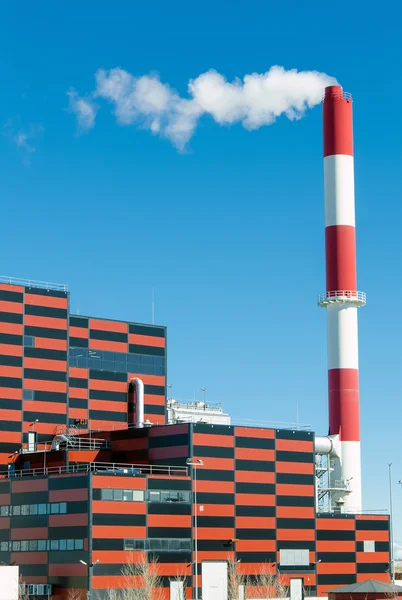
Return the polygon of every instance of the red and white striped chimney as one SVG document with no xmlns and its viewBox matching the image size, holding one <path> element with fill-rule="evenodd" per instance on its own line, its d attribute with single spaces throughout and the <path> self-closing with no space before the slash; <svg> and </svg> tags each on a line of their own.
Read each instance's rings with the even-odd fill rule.
<svg viewBox="0 0 402 600">
<path fill-rule="evenodd" d="M 354 175 L 352 108 L 352 99 L 350 94 L 344 92 L 340 86 L 330 86 L 325 89 L 323 107 L 325 223 L 326 243 L 326 293 L 320 296 L 319 305 L 327 307 L 329 426 L 329 435 L 339 436 L 339 460 L 333 478 L 341 480 L 350 491 L 341 494 L 346 511 L 360 510 L 362 505 L 361 478 L 358 357 L 358 335 L 357 308 L 365 304 L 365 294 L 357 291 L 356 269 Z"/>
</svg>

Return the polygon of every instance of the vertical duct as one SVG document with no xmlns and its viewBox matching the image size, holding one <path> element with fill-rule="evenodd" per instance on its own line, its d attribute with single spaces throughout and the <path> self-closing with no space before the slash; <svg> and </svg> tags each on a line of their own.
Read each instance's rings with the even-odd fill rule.
<svg viewBox="0 0 402 600">
<path fill-rule="evenodd" d="M 135 395 L 136 424 L 136 428 L 144 428 L 144 384 L 141 379 L 136 377 L 132 379 L 132 383 L 134 387 Z"/>
<path fill-rule="evenodd" d="M 344 93 L 341 86 L 326 87 L 323 105 L 325 223 L 326 257 L 326 292 L 319 297 L 319 305 L 327 308 L 328 361 L 329 434 L 339 436 L 339 458 L 334 476 L 338 487 L 348 489 L 342 496 L 345 510 L 360 511 L 362 506 L 361 486 L 360 429 L 358 369 L 358 335 L 357 308 L 365 304 L 365 294 L 357 291 L 356 266 L 353 138 L 352 113 L 352 99 L 350 94 Z"/>
</svg>

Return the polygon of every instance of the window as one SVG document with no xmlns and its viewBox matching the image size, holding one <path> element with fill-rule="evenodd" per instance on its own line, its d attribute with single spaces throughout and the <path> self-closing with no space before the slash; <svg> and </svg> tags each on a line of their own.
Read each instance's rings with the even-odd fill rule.
<svg viewBox="0 0 402 600">
<path fill-rule="evenodd" d="M 67 542 L 67 550 L 74 550 L 74 540 L 72 539 L 68 539 Z"/>
<path fill-rule="evenodd" d="M 12 544 L 12 550 L 15 551 L 20 551 L 20 541 L 13 541 Z"/>
<path fill-rule="evenodd" d="M 34 390 L 24 389 L 22 393 L 23 400 L 33 400 L 34 398 Z"/>
<path fill-rule="evenodd" d="M 309 555 L 309 550 L 305 549 L 284 549 L 280 551 L 280 566 L 307 566 L 310 564 Z"/>
<path fill-rule="evenodd" d="M 21 508 L 21 515 L 25 516 L 30 514 L 30 505 L 22 505 Z"/>
<path fill-rule="evenodd" d="M 59 514 L 59 504 L 57 503 L 53 503 L 49 506 L 51 506 L 51 514 Z"/>
<path fill-rule="evenodd" d="M 109 351 L 91 350 L 84 348 L 73 347 L 69 349 L 69 362 L 71 367 L 90 368 L 100 370 L 128 373 L 139 373 L 155 375 L 164 375 L 165 367 L 165 357 L 151 355 L 133 354 Z M 163 349 L 159 349 L 163 354 Z"/>
<path fill-rule="evenodd" d="M 8 552 L 9 546 L 9 542 L 7 541 L 5 542 L 0 542 L 0 551 L 4 552 Z"/>
<path fill-rule="evenodd" d="M 32 336 L 23 335 L 23 345 L 27 347 L 34 347 L 34 337 Z"/>
<path fill-rule="evenodd" d="M 38 551 L 46 551 L 47 545 L 46 540 L 38 540 Z"/>
<path fill-rule="evenodd" d="M 12 509 L 12 515 L 15 516 L 20 516 L 21 512 L 21 507 L 19 506 L 13 506 Z"/>
<path fill-rule="evenodd" d="M 27 541 L 21 541 L 21 551 L 28 551 L 29 549 L 29 542 Z"/>
<path fill-rule="evenodd" d="M 67 550 L 67 540 L 63 539 L 65 540 L 60 540 L 59 545 L 59 549 L 60 551 L 64 551 Z"/>
<path fill-rule="evenodd" d="M 84 548 L 84 543 L 82 539 L 76 539 L 75 542 L 75 550 L 83 550 Z"/>
<path fill-rule="evenodd" d="M 67 512 L 67 503 L 63 502 L 61 503 L 60 504 L 60 514 L 66 514 Z"/>
<path fill-rule="evenodd" d="M 35 552 L 39 549 L 38 547 L 39 543 L 38 540 L 30 540 L 29 543 L 29 550 L 33 552 Z"/>
<path fill-rule="evenodd" d="M 113 500 L 113 490 L 111 489 L 102 489 L 101 492 L 101 499 L 104 500 Z"/>
<path fill-rule="evenodd" d="M 38 513 L 38 505 L 36 504 L 32 504 L 34 505 L 30 505 L 30 515 L 37 515 Z"/>
<path fill-rule="evenodd" d="M 123 498 L 123 490 L 114 489 L 114 500 L 122 500 Z"/>
<path fill-rule="evenodd" d="M 364 541 L 363 544 L 363 551 L 366 552 L 375 552 L 375 541 L 371 541 Z"/>
<path fill-rule="evenodd" d="M 133 501 L 144 501 L 145 493 L 143 490 L 133 490 Z"/>
<path fill-rule="evenodd" d="M 50 550 L 59 550 L 59 541 L 57 540 L 51 540 L 50 543 Z"/>
<path fill-rule="evenodd" d="M 133 494 L 132 490 L 123 490 L 123 501 L 132 501 L 133 499 Z"/>
<path fill-rule="evenodd" d="M 142 539 L 125 539 L 124 542 L 124 550 L 144 550 L 145 548 L 145 544 L 146 540 Z"/>
<path fill-rule="evenodd" d="M 150 491 L 149 494 L 149 501 L 152 502 L 159 502 L 160 500 L 160 492 L 158 491 Z"/>
<path fill-rule="evenodd" d="M 38 514 L 41 515 L 46 515 L 47 513 L 47 504 L 39 504 L 38 507 Z"/>
<path fill-rule="evenodd" d="M 158 491 L 154 490 L 148 492 L 148 498 L 149 502 L 191 502 L 191 492 L 189 491 L 162 490 Z"/>
<path fill-rule="evenodd" d="M 0 509 L 0 516 L 9 516 L 9 506 L 1 506 Z"/>
</svg>

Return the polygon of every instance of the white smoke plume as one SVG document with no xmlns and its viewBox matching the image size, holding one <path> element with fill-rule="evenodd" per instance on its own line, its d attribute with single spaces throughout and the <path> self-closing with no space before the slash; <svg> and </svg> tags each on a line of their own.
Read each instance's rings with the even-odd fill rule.
<svg viewBox="0 0 402 600">
<path fill-rule="evenodd" d="M 194 133 L 200 118 L 204 115 L 208 115 L 221 125 L 240 123 L 249 130 L 272 124 L 279 116 L 284 115 L 291 120 L 302 118 L 307 108 L 311 108 L 320 102 L 325 86 L 336 84 L 336 80 L 324 73 L 309 71 L 286 70 L 280 66 L 273 66 L 266 73 L 245 75 L 242 80 L 237 78 L 231 82 L 227 81 L 224 76 L 214 70 L 210 70 L 189 81 L 188 86 L 188 97 L 183 98 L 167 84 L 161 82 L 158 75 L 153 74 L 137 77 L 118 67 L 108 71 L 101 69 L 96 72 L 96 88 L 92 95 L 95 98 L 103 98 L 111 103 L 118 123 L 122 125 L 136 125 L 168 139 L 179 149 L 183 149 Z M 94 126 L 96 111 L 90 110 L 85 114 L 83 102 L 88 102 L 75 95 L 71 97 L 79 120 L 84 119 L 85 130 Z"/>
</svg>

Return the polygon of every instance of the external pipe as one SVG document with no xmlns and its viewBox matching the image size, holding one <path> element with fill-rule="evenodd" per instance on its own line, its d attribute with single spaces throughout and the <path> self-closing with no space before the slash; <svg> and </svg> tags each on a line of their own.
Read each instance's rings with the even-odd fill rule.
<svg viewBox="0 0 402 600">
<path fill-rule="evenodd" d="M 136 396 L 136 424 L 137 428 L 144 428 L 144 384 L 141 379 L 136 377 L 132 379 L 132 383 L 134 387 Z"/>
<path fill-rule="evenodd" d="M 332 441 L 329 437 L 323 436 L 316 436 L 315 439 L 315 453 L 321 455 L 330 455 L 332 454 L 334 450 L 334 446 Z"/>
</svg>

